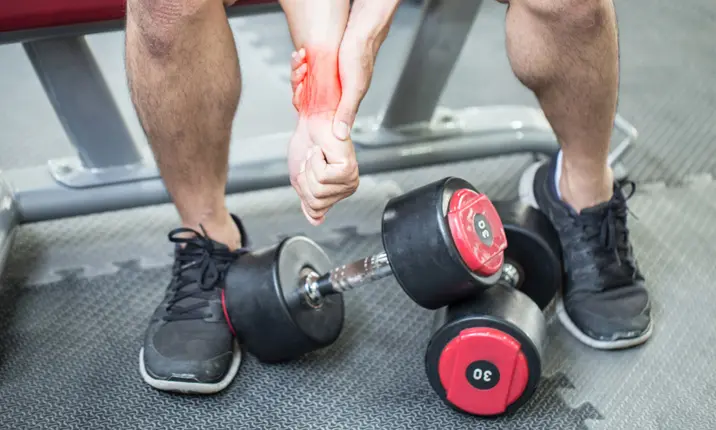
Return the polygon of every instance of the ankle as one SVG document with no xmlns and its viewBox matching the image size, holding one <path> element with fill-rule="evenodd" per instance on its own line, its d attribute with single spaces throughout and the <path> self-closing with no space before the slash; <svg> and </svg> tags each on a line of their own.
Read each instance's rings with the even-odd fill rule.
<svg viewBox="0 0 716 430">
<path fill-rule="evenodd" d="M 610 167 L 606 167 L 602 172 L 593 172 L 576 169 L 572 170 L 563 166 L 558 185 L 562 200 L 573 208 L 578 213 L 585 209 L 608 201 L 612 198 L 613 192 L 613 173 Z"/>
<path fill-rule="evenodd" d="M 188 217 L 183 217 L 182 225 L 187 228 L 190 228 L 199 232 L 205 231 L 208 237 L 215 241 L 223 244 L 227 246 L 232 250 L 239 249 L 242 245 L 242 239 L 239 230 L 227 208 L 222 208 L 221 210 L 208 212 L 202 214 L 198 216 Z"/>
</svg>

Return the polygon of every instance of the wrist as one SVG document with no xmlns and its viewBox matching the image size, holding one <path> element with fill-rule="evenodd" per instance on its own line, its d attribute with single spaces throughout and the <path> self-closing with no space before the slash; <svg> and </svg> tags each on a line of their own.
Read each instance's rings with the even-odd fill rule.
<svg viewBox="0 0 716 430">
<path fill-rule="evenodd" d="M 299 116 L 304 117 L 331 117 L 336 111 L 342 94 L 338 66 L 338 51 L 335 47 L 323 45 L 309 45 L 304 47 L 306 53 L 305 58 L 307 69 L 306 76 L 303 82 L 303 89 L 298 104 Z"/>
<path fill-rule="evenodd" d="M 387 36 L 393 18 L 397 9 L 400 4 L 400 0 L 383 0 L 379 1 L 371 0 L 355 0 L 353 6 L 347 26 L 346 33 L 350 33 L 354 39 L 359 40 L 367 46 L 373 49 L 375 55 Z"/>
<path fill-rule="evenodd" d="M 289 27 L 291 38 L 296 49 L 303 47 L 320 45 L 328 49 L 333 48 L 338 49 L 348 19 L 349 7 L 349 0 L 279 0 Z"/>
<path fill-rule="evenodd" d="M 340 33 L 333 34 L 335 33 L 332 31 L 327 31 L 327 29 L 319 26 L 314 26 L 306 31 L 304 36 L 300 42 L 302 46 L 294 46 L 297 50 L 301 48 L 312 51 L 315 55 L 327 55 L 333 53 L 337 58 L 337 53 L 339 49 L 343 33 L 345 29 L 341 29 Z"/>
</svg>

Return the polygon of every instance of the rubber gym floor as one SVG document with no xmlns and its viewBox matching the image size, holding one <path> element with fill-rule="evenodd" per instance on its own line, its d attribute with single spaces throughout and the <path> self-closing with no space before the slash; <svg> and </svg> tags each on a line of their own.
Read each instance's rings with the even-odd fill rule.
<svg viewBox="0 0 716 430">
<path fill-rule="evenodd" d="M 617 1 L 622 51 L 620 112 L 639 129 L 641 140 L 625 161 L 638 190 L 630 202 L 632 238 L 651 290 L 656 326 L 653 337 L 644 347 L 620 352 L 600 352 L 579 344 L 550 314 L 543 382 L 532 400 L 514 416 L 485 420 L 459 414 L 442 405 L 424 377 L 423 356 L 430 329 L 431 313 L 412 304 L 391 279 L 351 293 L 347 300 L 346 327 L 336 344 L 289 365 L 265 366 L 246 356 L 237 380 L 222 394 L 210 397 L 183 396 L 157 392 L 140 381 L 137 357 L 146 322 L 167 284 L 171 249 L 165 234 L 178 223 L 173 207 L 167 205 L 22 226 L 5 271 L 0 292 L 0 428 L 7 429 L 340 429 L 716 429 L 716 374 L 713 370 L 716 329 L 714 299 L 716 220 L 716 46 L 713 42 L 716 6 L 713 0 L 691 0 L 688 5 L 660 0 L 655 2 Z M 528 154 L 363 178 L 359 193 L 333 210 L 325 226 L 312 228 L 303 220 L 293 192 L 287 188 L 230 196 L 229 207 L 244 217 L 256 244 L 268 244 L 287 234 L 305 233 L 326 247 L 335 262 L 347 262 L 380 249 L 379 224 L 382 207 L 391 196 L 449 174 L 464 177 L 496 199 L 514 197 L 520 172 L 532 161 Z M 242 137 L 290 129 L 294 119 L 289 101 L 288 60 L 292 46 L 281 15 L 232 19 L 244 71 L 244 97 L 235 125 L 233 150 L 248 158 L 281 154 L 285 148 L 241 147 Z M 20 45 L 0 46 L 0 155 L 0 169 L 43 164 L 47 158 L 73 154 Z M 536 105 L 532 95 L 513 78 L 504 51 L 504 6 L 487 1 L 441 102 L 449 106 L 516 103 Z M 403 5 L 380 57 L 372 87 L 362 108 L 363 115 L 377 114 L 399 71 L 400 62 L 419 12 L 414 6 Z M 137 140 L 145 142 L 126 93 L 121 32 L 88 37 Z"/>
</svg>

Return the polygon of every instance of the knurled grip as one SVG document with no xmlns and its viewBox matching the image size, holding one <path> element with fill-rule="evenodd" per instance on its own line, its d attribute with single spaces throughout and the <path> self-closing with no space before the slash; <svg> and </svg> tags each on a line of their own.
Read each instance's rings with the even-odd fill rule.
<svg viewBox="0 0 716 430">
<path fill-rule="evenodd" d="M 365 284 L 373 282 L 391 275 L 392 271 L 386 254 L 383 252 L 336 268 L 330 271 L 329 278 L 330 290 L 334 293 L 342 293 Z M 319 290 L 322 294 L 324 292 Z"/>
</svg>

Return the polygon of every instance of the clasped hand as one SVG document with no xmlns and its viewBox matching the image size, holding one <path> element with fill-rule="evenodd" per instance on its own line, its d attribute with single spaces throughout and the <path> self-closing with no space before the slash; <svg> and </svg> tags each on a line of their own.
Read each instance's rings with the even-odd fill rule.
<svg viewBox="0 0 716 430">
<path fill-rule="evenodd" d="M 289 143 L 288 157 L 290 180 L 300 199 L 303 212 L 310 223 L 316 225 L 322 223 L 327 212 L 338 202 L 350 196 L 357 190 L 359 183 L 359 172 L 354 146 L 350 138 L 350 130 L 360 103 L 367 89 L 371 74 L 374 55 L 365 50 L 370 61 L 361 60 L 362 55 L 355 44 L 348 49 L 341 49 L 339 56 L 338 75 L 337 105 L 327 110 L 316 110 L 315 106 L 307 108 L 306 102 L 316 104 L 315 98 L 328 97 L 320 86 L 325 84 L 317 80 L 335 78 L 331 76 L 314 76 L 320 73 L 309 76 L 309 66 L 306 59 L 306 51 L 302 49 L 292 55 L 291 69 L 291 81 L 293 93 L 293 103 L 300 115 L 296 129 Z M 362 62 L 363 67 L 356 67 L 355 61 Z"/>
</svg>

